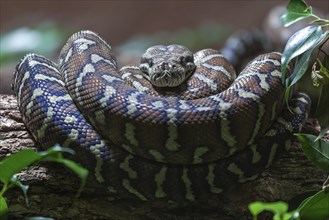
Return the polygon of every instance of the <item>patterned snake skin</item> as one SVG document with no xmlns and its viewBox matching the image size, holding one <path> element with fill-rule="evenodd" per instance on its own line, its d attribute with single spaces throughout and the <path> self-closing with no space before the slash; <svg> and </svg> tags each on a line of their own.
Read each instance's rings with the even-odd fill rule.
<svg viewBox="0 0 329 220">
<path fill-rule="evenodd" d="M 75 149 L 79 161 L 85 166 L 94 170 L 97 180 L 105 184 L 109 192 L 120 197 L 137 198 L 143 200 L 163 199 L 167 201 L 192 201 L 219 194 L 234 183 L 242 183 L 256 178 L 259 173 L 271 164 L 277 154 L 289 145 L 292 133 L 300 130 L 308 114 L 310 101 L 307 95 L 300 93 L 294 94 L 290 101 L 290 112 L 283 104 L 284 87 L 281 83 L 280 61 L 281 55 L 277 53 L 264 54 L 251 61 L 235 80 L 235 71 L 226 59 L 213 49 L 202 50 L 193 55 L 184 47 L 177 45 L 152 47 L 143 54 L 140 67 L 127 66 L 118 71 L 116 60 L 109 45 L 96 34 L 90 31 L 81 31 L 71 37 L 60 53 L 60 66 L 39 55 L 29 54 L 17 65 L 12 86 L 18 100 L 20 110 L 27 127 L 38 142 L 46 148 L 58 143 L 63 146 Z M 169 77 L 174 78 L 178 82 L 170 82 Z M 162 77 L 157 71 L 164 73 Z"/>
</svg>

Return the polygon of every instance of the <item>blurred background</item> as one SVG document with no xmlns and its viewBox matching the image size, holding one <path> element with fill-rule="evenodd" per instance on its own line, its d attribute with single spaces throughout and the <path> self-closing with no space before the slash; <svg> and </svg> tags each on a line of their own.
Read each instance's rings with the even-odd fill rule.
<svg viewBox="0 0 329 220">
<path fill-rule="evenodd" d="M 271 22 L 277 22 L 279 16 L 268 18 L 270 11 L 280 5 L 284 8 L 289 0 L 254 0 L 250 1 L 242 0 L 204 1 L 172 1 L 82 1 L 75 0 L 67 1 L 55 1 L 39 0 L 31 1 L 1 0 L 0 23 L 0 94 L 11 94 L 10 83 L 15 66 L 26 53 L 37 53 L 45 56 L 57 62 L 58 52 L 70 35 L 78 31 L 84 29 L 92 30 L 98 33 L 111 44 L 117 53 L 119 66 L 138 63 L 140 56 L 147 47 L 157 44 L 179 43 L 188 47 L 193 51 L 210 47 L 218 50 L 230 34 L 241 29 L 264 28 Z M 307 0 L 307 3 L 320 12 L 328 16 L 329 6 L 328 0 Z"/>
</svg>

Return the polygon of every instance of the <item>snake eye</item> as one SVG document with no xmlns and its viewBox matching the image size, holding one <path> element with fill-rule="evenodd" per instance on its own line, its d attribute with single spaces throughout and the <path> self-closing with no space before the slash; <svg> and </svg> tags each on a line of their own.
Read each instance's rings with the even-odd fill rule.
<svg viewBox="0 0 329 220">
<path fill-rule="evenodd" d="M 189 62 L 194 63 L 194 59 L 193 56 L 189 56 L 187 57 L 186 58 L 186 62 Z"/>
<path fill-rule="evenodd" d="M 153 64 L 153 62 L 152 58 L 150 58 L 142 56 L 141 61 L 140 63 L 146 65 L 148 65 L 150 68 Z"/>
<path fill-rule="evenodd" d="M 180 57 L 180 62 L 182 66 L 186 66 L 187 64 L 192 63 L 194 62 L 193 57 L 194 56 L 184 56 Z"/>
<path fill-rule="evenodd" d="M 153 62 L 152 59 L 148 59 L 147 62 L 149 66 L 149 67 L 153 66 Z"/>
<path fill-rule="evenodd" d="M 186 57 L 180 57 L 180 63 L 182 66 L 186 66 L 187 62 L 187 61 Z"/>
</svg>

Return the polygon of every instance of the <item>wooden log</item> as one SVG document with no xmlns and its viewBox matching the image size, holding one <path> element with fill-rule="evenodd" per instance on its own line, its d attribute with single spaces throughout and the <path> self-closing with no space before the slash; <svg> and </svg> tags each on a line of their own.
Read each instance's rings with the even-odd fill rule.
<svg viewBox="0 0 329 220">
<path fill-rule="evenodd" d="M 276 160 L 272 166 L 261 174 L 256 180 L 240 185 L 224 194 L 225 200 L 217 201 L 210 201 L 206 204 L 185 204 L 131 201 L 114 199 L 102 193 L 102 187 L 90 176 L 87 185 L 79 198 L 74 198 L 79 186 L 79 178 L 63 166 L 56 164 L 38 164 L 24 170 L 17 175 L 24 184 L 30 184 L 28 195 L 30 205 L 26 207 L 23 195 L 18 188 L 12 188 L 4 195 L 9 207 L 9 219 L 18 219 L 28 216 L 43 216 L 58 219 L 211 219 L 222 219 L 226 220 L 251 218 L 247 208 L 249 203 L 256 200 L 267 201 L 294 201 L 297 205 L 301 200 L 295 197 L 301 193 L 306 193 L 320 190 L 326 175 L 317 168 L 304 156 L 298 143 L 296 141 L 286 153 Z M 10 95 L 0 95 L 0 160 L 18 151 L 28 148 L 38 150 L 37 146 L 25 128 L 18 110 L 15 97 Z M 320 129 L 315 120 L 309 119 L 304 127 L 305 132 L 317 133 Z"/>
</svg>

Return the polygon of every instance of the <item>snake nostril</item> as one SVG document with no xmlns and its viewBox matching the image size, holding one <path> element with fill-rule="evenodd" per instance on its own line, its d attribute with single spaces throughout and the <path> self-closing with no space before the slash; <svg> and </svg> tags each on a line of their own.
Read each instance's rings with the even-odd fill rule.
<svg viewBox="0 0 329 220">
<path fill-rule="evenodd" d="M 164 70 L 168 70 L 169 68 L 169 66 L 167 62 L 163 62 L 160 64 L 160 68 L 164 71 Z"/>
</svg>

